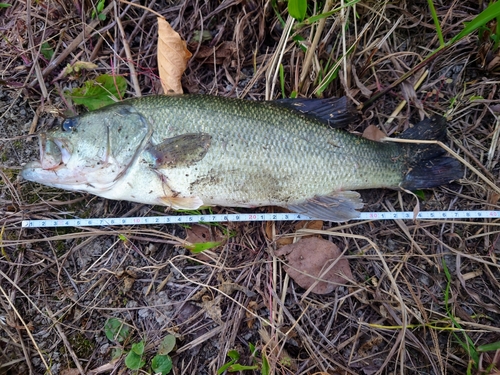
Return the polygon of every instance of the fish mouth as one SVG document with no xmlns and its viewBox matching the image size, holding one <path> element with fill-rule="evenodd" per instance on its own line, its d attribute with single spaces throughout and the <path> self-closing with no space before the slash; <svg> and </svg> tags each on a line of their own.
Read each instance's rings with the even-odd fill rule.
<svg viewBox="0 0 500 375">
<path fill-rule="evenodd" d="M 40 168 L 47 170 L 56 170 L 61 166 L 66 164 L 70 158 L 71 154 L 68 145 L 63 140 L 55 138 L 48 138 L 45 134 L 41 134 L 39 138 L 40 160 Z"/>
</svg>

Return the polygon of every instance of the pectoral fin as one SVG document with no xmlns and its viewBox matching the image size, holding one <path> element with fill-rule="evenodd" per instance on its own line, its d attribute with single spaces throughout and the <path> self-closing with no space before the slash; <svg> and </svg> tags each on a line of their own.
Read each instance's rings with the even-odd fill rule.
<svg viewBox="0 0 500 375">
<path fill-rule="evenodd" d="M 287 205 L 287 208 L 295 212 L 303 214 L 312 218 L 336 222 L 344 222 L 359 216 L 357 209 L 361 209 L 363 206 L 359 193 L 352 191 L 341 191 L 329 196 L 318 196 L 300 203 Z"/>
<path fill-rule="evenodd" d="M 146 150 L 152 156 L 152 167 L 156 169 L 179 167 L 187 167 L 203 159 L 209 149 L 211 142 L 211 136 L 206 133 L 187 133 L 189 134 L 184 134 L 164 140 L 163 142 L 153 146 L 149 146 Z"/>
</svg>

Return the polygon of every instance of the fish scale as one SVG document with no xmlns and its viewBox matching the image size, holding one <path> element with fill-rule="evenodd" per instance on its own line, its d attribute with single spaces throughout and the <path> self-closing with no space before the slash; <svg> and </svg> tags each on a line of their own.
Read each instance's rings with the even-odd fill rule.
<svg viewBox="0 0 500 375">
<path fill-rule="evenodd" d="M 330 117 L 343 114 L 334 101 L 318 102 L 314 110 L 300 111 L 286 103 L 261 102 L 202 95 L 155 96 L 132 99 L 66 120 L 62 127 L 68 131 L 56 131 L 43 134 L 41 160 L 30 163 L 24 167 L 22 174 L 26 179 L 69 190 L 85 191 L 107 198 L 170 206 L 176 209 L 191 209 L 215 205 L 241 207 L 272 205 L 286 207 L 296 212 L 331 221 L 343 221 L 357 217 L 362 206 L 357 189 L 404 187 L 408 189 L 430 188 L 458 178 L 462 172 L 458 162 L 443 155 L 438 146 L 375 142 L 329 126 Z M 437 117 L 417 125 L 407 133 L 409 138 L 435 138 L 441 140 L 446 136 L 446 121 Z M 332 106 L 325 119 L 323 104 Z M 72 155 L 68 160 L 62 160 L 61 155 Z"/>
<path fill-rule="evenodd" d="M 239 186 L 249 186 L 245 190 L 256 197 L 265 197 L 279 194 L 299 198 L 305 195 L 324 195 L 340 189 L 362 189 L 368 187 L 395 187 L 401 182 L 404 171 L 402 162 L 390 160 L 401 153 L 396 144 L 382 144 L 356 137 L 342 131 L 332 129 L 318 121 L 284 108 L 269 105 L 263 108 L 261 103 L 208 96 L 172 97 L 157 97 L 154 102 L 144 98 L 135 100 L 134 107 L 146 115 L 155 126 L 155 133 L 153 137 L 156 141 L 183 133 L 206 132 L 213 135 L 215 140 L 204 160 L 200 161 L 198 178 L 214 173 L 226 182 L 227 189 L 223 193 L 223 200 Z M 223 187 L 203 185 L 203 189 L 214 195 Z M 282 190 L 277 191 L 275 181 L 290 181 L 279 185 Z M 202 194 L 201 188 L 192 190 L 192 194 Z M 230 174 L 237 172 L 238 178 Z M 182 169 L 179 174 L 188 172 Z"/>
</svg>

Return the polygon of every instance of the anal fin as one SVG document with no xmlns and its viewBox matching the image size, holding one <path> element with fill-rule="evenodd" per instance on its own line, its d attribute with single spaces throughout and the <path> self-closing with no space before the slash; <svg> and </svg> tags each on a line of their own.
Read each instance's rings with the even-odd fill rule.
<svg viewBox="0 0 500 375">
<path fill-rule="evenodd" d="M 354 191 L 341 191 L 328 196 L 317 196 L 300 203 L 287 205 L 286 208 L 297 213 L 303 214 L 315 219 L 337 222 L 344 222 L 359 217 L 360 213 L 356 210 L 362 208 L 363 204 L 360 198 L 360 194 Z"/>
<path fill-rule="evenodd" d="M 202 200 L 198 196 L 186 197 L 179 196 L 173 197 L 169 197 L 165 196 L 159 198 L 162 204 L 169 206 L 174 209 L 194 210 L 200 208 L 204 204 Z"/>
</svg>

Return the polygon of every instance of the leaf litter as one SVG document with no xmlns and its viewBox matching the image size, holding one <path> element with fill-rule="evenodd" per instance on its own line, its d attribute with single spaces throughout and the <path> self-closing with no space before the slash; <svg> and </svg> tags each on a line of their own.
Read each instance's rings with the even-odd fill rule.
<svg viewBox="0 0 500 375">
<path fill-rule="evenodd" d="M 175 369 L 181 373 L 214 373 L 225 364 L 227 351 L 239 348 L 240 361 L 253 364 L 247 343 L 256 343 L 275 373 L 466 373 L 470 364 L 468 353 L 456 338 L 491 350 L 481 353 L 476 374 L 491 374 L 498 359 L 498 284 L 499 220 L 401 223 L 383 222 L 351 223 L 334 227 L 340 248 L 348 251 L 353 283 L 324 294 L 309 294 L 285 276 L 286 261 L 279 260 L 272 249 L 289 244 L 301 229 L 293 223 L 240 223 L 230 228 L 236 232 L 204 261 L 184 249 L 186 228 L 175 226 L 56 231 L 48 228 L 18 231 L 21 218 L 59 218 L 68 214 L 78 216 L 149 216 L 155 209 L 131 203 L 106 201 L 28 184 L 15 180 L 20 165 L 38 151 L 28 142 L 20 145 L 17 136 L 26 134 L 36 110 L 39 131 L 51 127 L 53 115 L 43 108 L 65 109 L 65 98 L 59 94 L 59 87 L 81 87 L 102 72 L 127 79 L 127 87 L 132 87 L 130 66 L 136 67 L 143 94 L 161 93 L 156 50 L 157 17 L 124 1 L 117 7 L 125 34 L 119 32 L 112 4 L 101 10 L 106 20 L 93 19 L 85 4 L 31 3 L 31 14 L 21 1 L 1 11 L 3 75 L 0 82 L 0 125 L 7 140 L 1 139 L 0 222 L 2 226 L 0 276 L 0 315 L 2 343 L 0 371 L 11 365 L 23 373 L 56 373 L 99 370 L 124 371 L 123 361 L 111 362 L 102 326 L 111 314 L 126 322 L 141 336 L 132 338 L 137 342 L 146 337 L 146 355 L 149 359 L 160 345 L 167 330 L 179 336 L 179 347 L 172 353 Z M 155 2 L 151 7 L 166 18 L 180 36 L 177 47 L 186 61 L 185 40 L 194 56 L 180 82 L 188 91 L 260 99 L 266 97 L 264 76 L 271 58 L 282 54 L 283 82 L 276 82 L 285 95 L 296 93 L 310 96 L 318 79 L 330 74 L 327 61 L 342 61 L 339 79 L 322 88 L 325 97 L 346 94 L 359 103 L 367 92 L 377 92 L 419 63 L 423 49 L 432 50 L 438 46 L 429 36 L 435 32 L 426 2 L 370 3 L 360 2 L 339 17 L 328 18 L 323 28 L 309 27 L 293 29 L 293 37 L 277 48 L 284 26 L 277 14 L 287 14 L 283 3 L 227 2 L 220 4 L 190 1 L 167 6 Z M 448 114 L 451 146 L 493 180 L 499 175 L 499 153 L 494 141 L 498 122 L 491 113 L 498 101 L 493 45 L 483 33 L 478 47 L 473 36 L 435 59 L 421 87 L 408 94 L 397 86 L 348 129 L 361 133 L 370 124 L 378 124 L 387 135 L 402 131 L 425 113 Z M 467 173 L 462 183 L 425 192 L 421 205 L 423 210 L 499 208 L 493 191 L 472 173 Z M 463 22 L 471 21 L 477 2 L 444 2 L 437 11 L 448 41 L 460 32 Z M 414 198 L 388 191 L 363 192 L 368 211 L 413 210 Z M 460 317 L 460 331 L 444 316 L 443 258 L 453 279 L 446 300 L 451 312 Z M 302 73 L 303 49 L 310 45 L 318 29 L 321 34 L 308 71 Z M 88 62 L 92 70 L 80 70 L 65 78 L 64 68 L 78 62 Z M 48 41 L 54 52 L 49 63 L 35 54 Z M 406 95 L 411 102 L 390 121 L 385 121 Z M 356 28 L 341 21 L 373 26 L 361 39 Z M 63 339 L 81 331 L 87 338 L 77 343 Z M 311 238 L 332 243 L 327 229 Z M 344 57 L 344 43 L 360 43 Z M 63 30 L 54 20 L 63 18 L 72 26 Z M 116 234 L 124 234 L 130 241 L 125 245 Z M 116 277 L 126 268 L 134 273 Z M 330 224 L 321 222 L 312 232 Z M 56 314 L 45 315 L 45 306 Z M 41 86 L 51 89 L 47 97 Z M 55 319 L 64 323 L 54 328 Z M 282 95 L 274 90 L 269 97 Z M 33 341 L 25 335 L 33 331 Z"/>
</svg>

